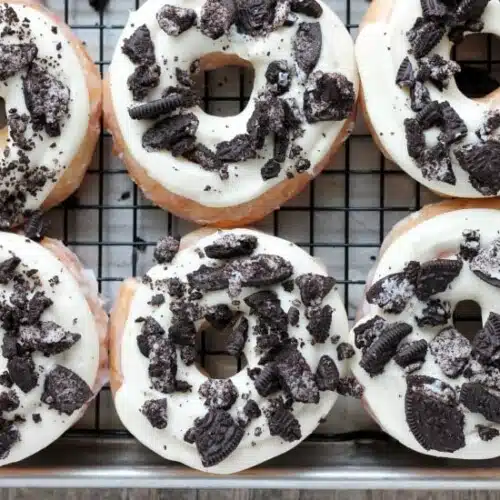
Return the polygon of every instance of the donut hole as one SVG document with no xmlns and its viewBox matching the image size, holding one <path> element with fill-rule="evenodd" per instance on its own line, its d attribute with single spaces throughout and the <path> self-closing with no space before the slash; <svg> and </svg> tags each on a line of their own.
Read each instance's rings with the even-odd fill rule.
<svg viewBox="0 0 500 500">
<path fill-rule="evenodd" d="M 472 341 L 477 332 L 482 328 L 481 307 L 476 301 L 469 300 L 459 302 L 455 308 L 453 315 L 453 322 L 456 329 L 464 336 L 471 341 Z"/>
<path fill-rule="evenodd" d="M 480 99 L 488 96 L 500 87 L 500 66 L 496 65 L 492 63 L 493 58 L 497 60 L 500 53 L 500 43 L 493 35 L 487 34 L 472 34 L 465 37 L 462 42 L 454 46 L 451 55 L 451 59 L 456 61 L 461 66 L 461 72 L 455 75 L 455 80 L 460 91 L 466 96 L 473 99 Z"/>
<path fill-rule="evenodd" d="M 207 54 L 200 59 L 199 71 L 192 76 L 195 83 L 195 89 L 202 102 L 202 106 L 207 114 L 214 116 L 220 116 L 225 117 L 238 115 L 245 109 L 254 86 L 255 74 L 254 69 L 251 63 L 234 55 L 222 53 Z"/>
<path fill-rule="evenodd" d="M 224 379 L 229 378 L 245 368 L 248 364 L 244 353 L 237 357 L 229 355 L 227 351 L 227 346 L 231 330 L 231 325 L 225 328 L 219 329 L 213 327 L 207 321 L 202 326 L 197 332 L 196 347 L 198 354 L 196 364 L 201 373 L 211 378 Z M 236 318 L 241 313 L 237 313 Z"/>
</svg>

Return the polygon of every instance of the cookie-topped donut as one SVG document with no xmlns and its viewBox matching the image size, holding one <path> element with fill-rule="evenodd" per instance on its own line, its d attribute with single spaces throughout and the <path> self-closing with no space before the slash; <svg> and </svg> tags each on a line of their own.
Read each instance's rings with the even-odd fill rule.
<svg viewBox="0 0 500 500">
<path fill-rule="evenodd" d="M 120 39 L 110 67 L 108 81 L 105 85 L 105 118 L 114 139 L 115 148 L 126 164 L 132 177 L 151 201 L 180 216 L 202 223 L 230 226 L 241 225 L 262 218 L 294 195 L 327 165 L 351 129 L 358 88 L 358 81 L 352 40 L 341 21 L 323 2 L 315 0 L 171 0 L 149 0 L 132 15 Z M 253 66 L 255 74 L 254 88 L 247 107 L 237 116 L 211 116 L 200 108 L 191 77 L 198 72 L 228 65 Z"/>
<path fill-rule="evenodd" d="M 374 137 L 385 155 L 418 181 L 434 191 L 447 196 L 477 198 L 499 195 L 500 188 L 500 91 L 495 91 L 485 97 L 473 99 L 466 96 L 458 89 L 454 76 L 461 68 L 449 58 L 452 47 L 470 33 L 489 33 L 500 36 L 500 3 L 496 0 L 375 0 L 369 9 L 356 42 L 356 56 L 362 84 L 364 109 Z"/>
<path fill-rule="evenodd" d="M 45 238 L 38 243 L 22 235 L 0 232 L 0 345 L 0 465 L 16 462 L 32 455 L 53 442 L 82 416 L 89 402 L 100 389 L 107 376 L 107 318 L 97 292 L 97 283 L 82 267 L 75 255 L 56 240 Z"/>
<path fill-rule="evenodd" d="M 478 203 L 453 201 L 430 206 L 401 222 L 386 239 L 373 276 L 367 284 L 366 301 L 360 313 L 360 319 L 350 333 L 356 351 L 351 367 L 358 381 L 364 388 L 364 398 L 367 408 L 384 430 L 409 448 L 430 455 L 469 459 L 491 458 L 500 455 L 500 286 L 500 240 L 498 229 L 500 222 L 500 202 Z M 452 318 L 457 304 L 468 300 L 475 301 L 481 309 L 483 327 L 470 339 L 462 334 L 454 325 Z"/>
<path fill-rule="evenodd" d="M 26 214 L 41 209 L 47 209 L 61 202 L 78 187 L 91 160 L 100 129 L 101 93 L 100 76 L 81 43 L 70 31 L 68 27 L 35 0 L 16 0 L 0 4 L 0 97 L 5 101 L 6 125 L 0 132 L 0 228 L 6 228 L 18 223 Z"/>
<path fill-rule="evenodd" d="M 345 376 L 347 359 L 353 355 L 353 348 L 346 343 L 347 317 L 335 286 L 335 280 L 328 276 L 324 267 L 298 247 L 284 240 L 251 230 L 217 231 L 205 228 L 182 240 L 180 252 L 178 242 L 169 237 L 158 243 L 155 255 L 160 264 L 152 268 L 142 280 L 128 280 L 123 284 L 111 318 L 111 385 L 118 414 L 126 428 L 144 444 L 163 457 L 180 462 L 197 469 L 217 473 L 231 473 L 246 469 L 287 451 L 307 437 L 330 410 L 339 392 L 346 392 L 350 379 Z M 213 379 L 200 369 L 197 360 L 197 331 L 208 326 L 229 332 L 226 348 L 228 355 L 245 356 L 248 365 L 231 378 Z"/>
</svg>

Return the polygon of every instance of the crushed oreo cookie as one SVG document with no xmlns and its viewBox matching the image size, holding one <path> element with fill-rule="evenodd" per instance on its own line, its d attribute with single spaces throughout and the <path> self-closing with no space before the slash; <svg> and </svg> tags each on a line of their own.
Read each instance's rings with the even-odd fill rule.
<svg viewBox="0 0 500 500">
<path fill-rule="evenodd" d="M 497 437 L 500 435 L 500 431 L 498 429 L 478 424 L 476 428 L 478 435 L 482 441 L 488 442 Z"/>
<path fill-rule="evenodd" d="M 227 354 L 234 356 L 238 356 L 242 353 L 247 340 L 248 334 L 248 327 L 249 329 L 248 320 L 244 316 L 240 316 L 236 322 L 232 327 L 232 329 L 227 341 L 226 348 Z"/>
<path fill-rule="evenodd" d="M 452 167 L 450 155 L 446 145 L 440 142 L 437 143 L 437 144 L 424 150 L 418 160 L 417 164 L 421 171 L 424 178 L 431 180 L 435 180 L 452 185 L 456 185 L 456 177 Z"/>
<path fill-rule="evenodd" d="M 327 355 L 323 355 L 320 359 L 318 365 L 315 375 L 316 383 L 320 391 L 335 391 L 337 387 L 339 380 L 339 372 L 337 367 L 334 361 L 331 357 Z"/>
<path fill-rule="evenodd" d="M 202 144 L 196 143 L 194 147 L 183 153 L 183 156 L 190 161 L 199 165 L 204 169 L 210 171 L 218 171 L 221 178 L 224 181 L 227 177 L 227 171 L 224 170 L 224 164 L 217 155 L 208 148 Z"/>
<path fill-rule="evenodd" d="M 83 407 L 90 399 L 93 395 L 92 391 L 86 382 L 70 369 L 60 365 L 56 365 L 47 375 L 45 379 L 43 393 L 41 397 L 41 401 L 49 406 L 50 409 L 54 409 L 61 413 L 68 415 L 72 415 L 77 410 Z"/>
<path fill-rule="evenodd" d="M 441 91 L 448 87 L 450 79 L 461 70 L 460 65 L 454 61 L 447 60 L 438 54 L 434 54 L 429 57 L 425 57 L 419 60 L 419 68 L 417 78 L 422 81 L 429 80 Z"/>
<path fill-rule="evenodd" d="M 165 338 L 161 337 L 155 340 L 151 347 L 149 358 L 149 364 L 148 371 L 152 386 L 156 390 L 163 393 L 169 394 L 176 391 L 176 385 L 177 363 L 176 350 L 174 344 Z"/>
<path fill-rule="evenodd" d="M 196 337 L 196 328 L 192 319 L 186 314 L 180 313 L 182 314 L 174 314 L 168 331 L 169 335 L 169 340 L 176 345 L 185 346 L 187 345 L 194 346 Z"/>
<path fill-rule="evenodd" d="M 411 30 L 406 34 L 411 47 L 411 52 L 415 57 L 416 59 L 420 59 L 427 55 L 441 40 L 446 32 L 446 28 L 442 25 L 437 24 L 432 21 L 427 21 L 422 18 L 418 18 Z"/>
<path fill-rule="evenodd" d="M 194 137 L 198 128 L 199 122 L 198 118 L 192 113 L 188 113 L 164 118 L 156 123 L 144 133 L 142 140 L 142 144 L 145 150 L 150 152 L 164 150 L 170 150 L 180 141 L 184 139 Z"/>
<path fill-rule="evenodd" d="M 415 77 L 414 74 L 413 67 L 409 58 L 410 57 L 405 57 L 402 62 L 397 72 L 396 79 L 396 83 L 400 88 L 406 87 L 410 87 L 413 85 Z"/>
<path fill-rule="evenodd" d="M 478 255 L 480 248 L 480 235 L 479 230 L 473 230 L 469 229 L 463 231 L 463 240 L 460 244 L 460 256 L 463 260 L 470 261 L 474 259 Z"/>
<path fill-rule="evenodd" d="M 261 175 L 263 180 L 266 181 L 278 177 L 281 171 L 281 165 L 275 158 L 268 160 L 265 164 L 261 169 Z"/>
<path fill-rule="evenodd" d="M 235 0 L 206 0 L 201 10 L 200 24 L 200 29 L 203 34 L 214 40 L 218 39 L 229 32 L 231 25 L 235 22 L 237 14 Z"/>
<path fill-rule="evenodd" d="M 160 429 L 165 429 L 168 423 L 167 408 L 167 401 L 166 398 L 151 400 L 146 400 L 140 411 L 147 419 L 150 423 L 153 428 Z"/>
<path fill-rule="evenodd" d="M 129 57 L 129 58 L 134 64 L 141 65 L 153 65 L 156 61 L 153 41 L 152 41 L 150 32 L 147 26 L 143 24 L 135 30 L 133 34 L 128 38 L 125 39 L 122 46 L 122 52 Z"/>
<path fill-rule="evenodd" d="M 179 251 L 180 243 L 179 239 L 175 238 L 171 236 L 165 236 L 159 240 L 155 247 L 154 252 L 154 258 L 157 262 L 161 264 L 170 263 L 174 258 Z"/>
<path fill-rule="evenodd" d="M 130 90 L 135 101 L 141 101 L 145 99 L 151 90 L 155 88 L 159 85 L 161 72 L 160 66 L 155 64 L 151 65 L 145 64 L 141 64 L 136 67 L 127 80 L 128 89 Z"/>
<path fill-rule="evenodd" d="M 458 114 L 446 100 L 445 102 L 440 103 L 441 112 L 443 120 L 443 132 L 439 135 L 438 140 L 448 145 L 461 140 L 467 136 L 468 130 L 466 125 L 462 118 Z"/>
<path fill-rule="evenodd" d="M 220 409 L 210 409 L 204 417 L 196 419 L 195 424 L 193 429 L 188 437 L 189 441 L 196 443 L 196 446 L 204 467 L 211 467 L 223 461 L 236 449 L 244 435 L 244 431 L 234 420 L 228 412 Z"/>
<path fill-rule="evenodd" d="M 378 338 L 385 328 L 387 323 L 381 316 L 375 316 L 364 323 L 356 325 L 353 331 L 355 338 L 355 346 L 362 351 L 363 354 L 372 344 L 376 338 Z"/>
<path fill-rule="evenodd" d="M 80 334 L 67 331 L 57 324 L 52 321 L 43 321 L 37 324 L 23 325 L 19 328 L 18 345 L 21 350 L 27 352 L 38 351 L 47 356 L 59 354 L 71 348 L 74 344 L 80 340 L 81 336 Z"/>
<path fill-rule="evenodd" d="M 407 150 L 410 157 L 417 159 L 419 158 L 425 149 L 426 145 L 424 131 L 418 120 L 409 118 L 404 120 L 405 133 L 407 144 Z"/>
<path fill-rule="evenodd" d="M 410 375 L 407 379 L 407 389 L 405 397 L 405 409 L 406 419 L 411 432 L 419 444 L 425 449 L 451 453 L 465 446 L 464 425 L 464 416 L 458 407 L 454 390 L 450 386 L 435 378 L 426 376 Z"/>
<path fill-rule="evenodd" d="M 235 403 L 238 397 L 238 392 L 233 382 L 229 379 L 225 380 L 217 379 L 208 379 L 199 387 L 199 394 L 205 398 L 205 406 L 218 409 L 229 410 Z"/>
<path fill-rule="evenodd" d="M 225 304 L 217 304 L 217 305 L 209 307 L 205 312 L 204 318 L 215 328 L 219 330 L 223 329 L 229 325 L 233 319 L 234 315 L 233 311 Z"/>
<path fill-rule="evenodd" d="M 290 7 L 292 11 L 299 14 L 303 14 L 315 18 L 319 18 L 322 16 L 323 10 L 320 4 L 315 0 L 291 0 Z"/>
<path fill-rule="evenodd" d="M 338 121 L 346 119 L 353 111 L 356 98 L 353 83 L 340 73 L 324 73 L 320 71 L 316 71 L 309 77 L 304 94 L 304 112 L 308 122 L 313 123 L 321 121 Z"/>
<path fill-rule="evenodd" d="M 436 362 L 444 374 L 451 378 L 456 378 L 462 373 L 469 359 L 471 352 L 471 346 L 469 340 L 452 327 L 444 328 L 430 343 L 429 346 L 431 354 L 435 357 Z"/>
<path fill-rule="evenodd" d="M 486 366 L 489 365 L 499 364 L 500 360 L 500 315 L 493 312 L 491 312 L 488 317 L 484 327 L 478 331 L 472 342 L 472 354 L 481 364 Z"/>
<path fill-rule="evenodd" d="M 207 292 L 221 290 L 225 289 L 229 287 L 229 279 L 227 275 L 225 266 L 210 267 L 204 264 L 196 270 L 187 275 L 188 282 L 191 287 Z"/>
<path fill-rule="evenodd" d="M 7 458 L 14 444 L 21 439 L 20 433 L 16 426 L 11 421 L 2 419 L 0 429 L 0 459 L 4 459 Z"/>
<path fill-rule="evenodd" d="M 0 393 L 0 412 L 10 412 L 15 410 L 19 407 L 20 403 L 19 398 L 17 394 L 13 389 L 8 391 L 4 391 Z"/>
<path fill-rule="evenodd" d="M 361 360 L 359 364 L 372 377 L 382 373 L 386 365 L 395 354 L 400 343 L 404 338 L 412 332 L 412 325 L 401 322 L 387 324 L 378 336 L 364 352 Z"/>
<path fill-rule="evenodd" d="M 196 361 L 197 353 L 197 352 L 194 346 L 182 346 L 181 349 L 180 353 L 181 359 L 186 366 L 190 366 Z"/>
<path fill-rule="evenodd" d="M 231 162 L 236 162 L 245 161 L 256 157 L 256 150 L 252 138 L 249 134 L 239 134 L 230 140 L 219 143 L 216 147 L 216 154 L 221 161 L 230 163 Z"/>
<path fill-rule="evenodd" d="M 291 411 L 285 408 L 282 398 L 270 400 L 268 406 L 264 410 L 271 436 L 278 436 L 287 442 L 293 442 L 302 438 L 300 424 Z"/>
<path fill-rule="evenodd" d="M 313 312 L 311 313 L 309 322 L 306 328 L 315 342 L 318 343 L 325 343 L 330 335 L 330 329 L 332 321 L 333 310 L 330 305 L 326 305 L 321 308 L 315 308 Z"/>
<path fill-rule="evenodd" d="M 296 307 L 292 306 L 291 306 L 288 311 L 287 313 L 288 321 L 291 326 L 296 326 L 299 324 L 300 318 L 300 312 Z"/>
<path fill-rule="evenodd" d="M 273 26 L 273 23 L 275 19 L 276 0 L 235 0 L 237 8 L 237 27 L 239 32 L 253 36 L 262 35 L 267 33 Z"/>
<path fill-rule="evenodd" d="M 478 383 L 464 383 L 461 388 L 460 393 L 460 403 L 464 405 L 469 410 L 474 413 L 478 413 L 485 417 L 489 421 L 496 423 L 500 423 L 500 397 L 495 390 L 495 393 Z"/>
<path fill-rule="evenodd" d="M 412 111 L 417 112 L 421 111 L 427 104 L 431 102 L 431 99 L 429 91 L 425 85 L 421 81 L 416 80 L 410 88 L 410 92 L 411 106 Z"/>
<path fill-rule="evenodd" d="M 307 75 L 311 73 L 317 64 L 322 50 L 322 31 L 320 22 L 311 23 L 301 22 L 299 26 L 293 41 L 293 54 L 298 67 Z"/>
<path fill-rule="evenodd" d="M 341 343 L 337 345 L 337 356 L 339 361 L 341 361 L 352 358 L 355 354 L 354 348 L 351 344 L 344 342 Z"/>
<path fill-rule="evenodd" d="M 258 243 L 257 237 L 253 235 L 243 234 L 237 235 L 232 233 L 228 233 L 220 237 L 211 244 L 203 248 L 207 257 L 217 259 L 231 259 L 237 257 L 250 256 L 257 247 Z"/>
<path fill-rule="evenodd" d="M 183 107 L 184 102 L 182 97 L 178 94 L 171 94 L 163 98 L 129 108 L 129 115 L 132 119 L 137 120 L 156 119 L 163 115 L 169 114 Z"/>
<path fill-rule="evenodd" d="M 495 287 L 500 287 L 500 237 L 478 251 L 477 255 L 470 261 L 470 268 L 477 277 L 489 284 Z"/>
<path fill-rule="evenodd" d="M 253 399 L 249 399 L 245 404 L 243 411 L 244 415 L 251 420 L 255 419 L 260 417 L 262 412 L 261 411 L 258 405 Z"/>
<path fill-rule="evenodd" d="M 273 363 L 267 363 L 253 378 L 254 384 L 257 391 L 260 396 L 266 397 L 275 392 L 279 391 L 281 388 L 278 371 L 276 365 Z"/>
<path fill-rule="evenodd" d="M 30 356 L 12 356 L 7 363 L 7 369 L 12 380 L 24 393 L 28 393 L 38 385 L 38 375 L 35 369 L 35 364 Z"/>
<path fill-rule="evenodd" d="M 26 213 L 27 217 L 25 221 L 23 230 L 26 237 L 34 241 L 38 242 L 42 240 L 45 235 L 46 226 L 43 213 L 41 210 L 37 210 L 27 214 Z"/>
<path fill-rule="evenodd" d="M 459 275 L 463 265 L 462 260 L 439 259 L 435 259 L 424 263 L 420 266 L 420 270 L 415 289 L 415 294 L 419 300 L 425 301 L 437 293 L 444 292 L 453 281 Z"/>
<path fill-rule="evenodd" d="M 299 288 L 302 302 L 306 306 L 319 306 L 327 295 L 328 295 L 335 285 L 335 279 L 331 277 L 309 273 L 298 276 L 295 281 Z"/>
<path fill-rule="evenodd" d="M 20 72 L 22 70 L 30 65 L 35 59 L 38 53 L 38 48 L 34 43 L 6 44 L 0 43 L 0 80 L 4 81 Z"/>
<path fill-rule="evenodd" d="M 446 324 L 451 317 L 451 307 L 449 303 L 445 301 L 441 301 L 440 299 L 429 299 L 426 303 L 420 314 L 416 315 L 415 319 L 419 327 L 424 327 L 426 326 L 433 327 Z"/>
<path fill-rule="evenodd" d="M 364 387 L 359 383 L 355 377 L 351 376 L 347 376 L 345 377 L 341 377 L 338 381 L 336 389 L 339 395 L 350 397 L 357 399 L 361 399 L 364 393 Z"/>
<path fill-rule="evenodd" d="M 277 60 L 271 62 L 268 66 L 265 75 L 268 85 L 269 90 L 274 93 L 280 95 L 286 93 L 290 88 L 292 77 L 292 69 L 288 66 L 288 62 L 285 60 Z"/>
<path fill-rule="evenodd" d="M 400 345 L 393 359 L 400 367 L 405 368 L 409 367 L 409 366 L 418 364 L 420 366 L 425 360 L 426 355 L 428 346 L 427 342 L 423 339 L 409 343 Z"/>
<path fill-rule="evenodd" d="M 197 17 L 196 13 L 193 9 L 185 8 L 167 4 L 160 8 L 156 16 L 160 28 L 170 36 L 178 36 L 190 28 L 195 25 Z"/>
</svg>

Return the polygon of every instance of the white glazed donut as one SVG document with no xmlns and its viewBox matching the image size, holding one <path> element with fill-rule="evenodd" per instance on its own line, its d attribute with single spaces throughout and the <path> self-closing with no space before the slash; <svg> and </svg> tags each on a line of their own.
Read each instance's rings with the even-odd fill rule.
<svg viewBox="0 0 500 500">
<path fill-rule="evenodd" d="M 220 474 L 241 471 L 290 450 L 311 433 L 331 409 L 339 393 L 348 391 L 353 378 L 345 377 L 347 359 L 353 355 L 353 348 L 344 341 L 348 331 L 347 317 L 332 278 L 328 277 L 324 267 L 298 247 L 284 240 L 249 229 L 222 231 L 205 229 L 182 241 L 182 250 L 173 258 L 177 248 L 171 238 L 161 240 L 155 255 L 164 263 L 152 268 L 142 281 L 130 280 L 123 285 L 111 316 L 111 381 L 116 409 L 124 425 L 138 440 L 163 457 L 183 463 L 193 468 Z M 230 330 L 226 350 L 232 355 L 245 354 L 248 366 L 229 379 L 212 379 L 194 363 L 196 333 L 207 321 L 220 330 L 225 327 Z"/>
<path fill-rule="evenodd" d="M 454 76 L 461 68 L 449 58 L 453 44 L 472 32 L 490 33 L 500 37 L 500 2 L 496 0 L 375 0 L 370 7 L 356 42 L 356 56 L 362 84 L 363 106 L 374 137 L 384 154 L 419 182 L 436 192 L 447 196 L 476 198 L 499 195 L 500 186 L 500 90 L 479 99 L 468 98 L 458 89 Z"/>
<path fill-rule="evenodd" d="M 340 19 L 320 0 L 268 0 L 249 2 L 244 0 L 148 0 L 140 9 L 132 13 L 117 45 L 105 87 L 105 120 L 114 138 L 115 149 L 125 162 L 134 180 L 153 202 L 178 215 L 202 224 L 225 226 L 244 225 L 263 217 L 297 193 L 331 161 L 333 155 L 352 128 L 358 84 L 352 39 Z M 197 104 L 197 96 L 192 90 L 192 73 L 228 65 L 251 65 L 255 71 L 255 85 L 247 107 L 237 116 L 222 117 L 208 115 Z"/>
<path fill-rule="evenodd" d="M 97 283 L 82 267 L 75 255 L 58 241 L 46 238 L 38 243 L 23 236 L 10 233 L 0 233 L 0 318 L 1 323 L 0 392 L 0 466 L 16 462 L 32 455 L 52 443 L 75 423 L 83 414 L 89 402 L 101 388 L 107 376 L 107 319 L 97 292 Z"/>
<path fill-rule="evenodd" d="M 79 40 L 72 34 L 67 26 L 34 0 L 16 0 L 0 5 L 0 96 L 5 102 L 7 125 L 0 132 L 0 228 L 6 228 L 18 223 L 25 214 L 41 209 L 47 209 L 61 202 L 78 187 L 91 160 L 100 129 L 101 99 L 101 83 L 99 73 Z"/>
<path fill-rule="evenodd" d="M 352 372 L 363 387 L 365 406 L 385 431 L 411 449 L 431 455 L 467 459 L 483 459 L 500 456 L 500 372 L 498 362 L 500 340 L 500 281 L 499 234 L 500 214 L 498 202 L 490 204 L 492 208 L 462 208 L 459 201 L 432 205 L 402 221 L 388 237 L 366 293 L 366 300 L 357 323 L 350 333 L 350 340 L 355 346 L 356 354 L 352 359 Z M 465 300 L 476 301 L 481 308 L 483 326 L 470 341 L 454 328 L 452 317 L 457 304 Z"/>
</svg>

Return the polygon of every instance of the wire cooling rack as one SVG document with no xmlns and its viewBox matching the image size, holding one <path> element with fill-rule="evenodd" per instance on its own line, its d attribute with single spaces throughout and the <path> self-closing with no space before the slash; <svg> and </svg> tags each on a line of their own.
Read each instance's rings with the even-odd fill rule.
<svg viewBox="0 0 500 500">
<path fill-rule="evenodd" d="M 351 322 L 361 298 L 366 277 L 376 258 L 381 242 L 394 223 L 425 204 L 437 200 L 434 195 L 414 181 L 380 154 L 359 117 L 354 133 L 338 153 L 333 164 L 300 195 L 256 226 L 261 229 L 290 240 L 324 261 L 332 275 L 337 278 L 339 291 L 344 300 Z M 112 155 L 110 134 L 102 133 L 93 163 L 80 190 L 61 207 L 54 209 L 49 215 L 51 236 L 60 237 L 96 273 L 101 293 L 112 303 L 120 283 L 124 278 L 145 273 L 152 263 L 152 252 L 155 242 L 166 233 L 185 234 L 195 227 L 151 205 L 131 181 L 120 161 Z M 85 0 L 52 0 L 45 3 L 65 20 L 85 43 L 101 71 L 105 75 L 120 33 L 130 12 L 144 2 L 130 0 L 110 0 L 107 8 L 101 13 L 94 11 Z M 236 114 L 244 108 L 251 90 L 251 77 L 238 68 L 229 68 L 215 73 L 206 73 L 202 82 L 202 93 L 206 110 L 213 114 Z M 90 437 L 128 437 L 114 411 L 109 388 L 105 388 L 97 398 L 81 422 L 69 434 Z M 376 428 L 357 403 L 341 397 L 332 415 L 317 431 L 322 438 L 333 440 L 348 433 L 355 438 L 361 432 Z M 457 59 L 488 70 L 491 74 L 500 73 L 500 43 L 488 36 L 468 38 L 459 49 Z M 224 354 L 216 338 L 202 338 L 201 361 L 213 376 L 228 376 L 241 366 Z M 359 23 L 368 5 L 365 0 L 327 0 L 355 38 Z M 468 321 L 478 320 L 469 316 Z"/>
</svg>

